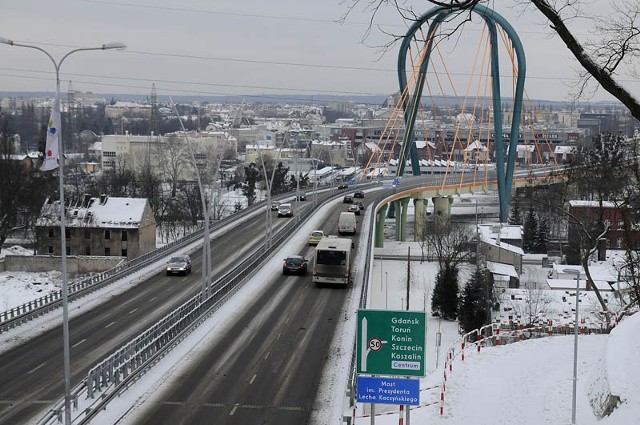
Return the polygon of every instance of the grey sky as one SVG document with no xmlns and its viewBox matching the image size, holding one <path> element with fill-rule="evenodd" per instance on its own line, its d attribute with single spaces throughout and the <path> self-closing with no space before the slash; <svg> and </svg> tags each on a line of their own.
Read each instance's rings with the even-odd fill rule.
<svg viewBox="0 0 640 425">
<path fill-rule="evenodd" d="M 72 48 L 94 46 L 113 41 L 122 41 L 129 47 L 123 52 L 81 52 L 69 57 L 61 68 L 62 90 L 67 91 L 69 79 L 76 90 L 99 92 L 148 94 L 154 82 L 159 95 L 294 94 L 387 94 L 397 91 L 396 64 L 398 45 L 381 57 L 378 47 L 391 39 L 376 27 L 363 42 L 371 14 L 360 5 L 349 17 L 346 23 L 337 22 L 346 12 L 347 4 L 338 0 L 135 0 L 4 0 L 1 6 L 0 35 L 19 42 L 39 45 L 58 59 Z M 542 16 L 532 9 L 512 10 L 503 6 L 514 2 L 498 1 L 495 7 L 519 33 L 527 58 L 527 76 L 526 89 L 529 97 L 565 101 L 577 67 L 557 37 L 551 37 L 541 24 Z M 54 91 L 53 66 L 42 53 L 29 49 L 0 45 L 0 91 Z M 467 89 L 470 62 L 477 49 L 480 26 L 468 25 L 462 36 L 442 48 L 449 72 L 454 75 L 456 91 L 463 95 Z M 405 34 L 406 26 L 396 12 L 384 9 L 376 20 L 388 33 Z M 423 13 L 431 7 L 425 2 L 415 1 L 415 9 Z M 594 100 L 611 100 L 602 90 Z M 628 80 L 622 84 L 637 90 L 638 84 Z"/>
</svg>

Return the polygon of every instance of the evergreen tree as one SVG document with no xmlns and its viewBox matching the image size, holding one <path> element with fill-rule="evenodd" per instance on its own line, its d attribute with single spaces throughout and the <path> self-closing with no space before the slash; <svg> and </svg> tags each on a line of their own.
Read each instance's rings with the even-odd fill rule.
<svg viewBox="0 0 640 425">
<path fill-rule="evenodd" d="M 487 292 L 487 288 L 484 273 L 478 267 L 464 287 L 463 293 L 460 298 L 459 315 L 459 322 L 461 327 L 465 333 L 475 329 L 478 329 L 484 325 L 489 323 L 490 319 L 487 313 L 490 303 L 490 296 Z"/>
<path fill-rule="evenodd" d="M 458 295 L 459 291 L 458 284 L 458 271 L 456 266 L 444 265 L 438 272 L 436 279 L 436 283 L 432 297 L 431 303 L 432 313 L 433 316 L 439 316 L 447 320 L 456 320 L 458 312 Z"/>
<path fill-rule="evenodd" d="M 533 206 L 530 206 L 524 219 L 523 234 L 523 250 L 526 252 L 533 252 L 535 248 L 535 243 L 537 239 L 538 222 Z"/>
<path fill-rule="evenodd" d="M 513 225 L 521 225 L 522 223 L 522 214 L 520 210 L 519 204 L 520 203 L 516 201 L 512 203 L 511 208 L 511 213 L 508 220 L 508 224 Z"/>
<path fill-rule="evenodd" d="M 548 226 L 546 218 L 540 218 L 538 222 L 538 226 L 535 243 L 535 252 L 538 253 L 543 253 L 541 254 L 547 253 L 548 245 Z"/>
<path fill-rule="evenodd" d="M 261 174 L 259 170 L 253 162 L 249 166 L 245 167 L 245 181 L 242 187 L 242 193 L 247 199 L 248 206 L 252 206 L 255 201 L 256 197 L 256 184 L 260 179 Z"/>
</svg>

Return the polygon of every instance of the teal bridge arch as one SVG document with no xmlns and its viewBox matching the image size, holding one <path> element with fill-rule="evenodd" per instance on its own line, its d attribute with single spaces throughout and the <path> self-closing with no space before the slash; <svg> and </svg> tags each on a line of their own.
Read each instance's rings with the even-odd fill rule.
<svg viewBox="0 0 640 425">
<path fill-rule="evenodd" d="M 403 176 L 408 151 L 411 161 L 413 175 L 420 175 L 419 160 L 415 143 L 414 128 L 433 46 L 433 35 L 444 20 L 452 14 L 467 11 L 480 15 L 485 22 L 489 32 L 491 51 L 492 100 L 493 104 L 497 183 L 500 207 L 500 222 L 505 223 L 508 219 L 508 211 L 511 194 L 515 159 L 522 109 L 522 101 L 526 69 L 526 61 L 523 47 L 517 34 L 513 28 L 503 17 L 493 10 L 481 5 L 476 5 L 471 9 L 437 7 L 430 10 L 418 18 L 410 27 L 402 41 L 398 58 L 398 74 L 400 93 L 404 93 L 407 88 L 407 82 L 405 65 L 410 44 L 417 31 L 432 18 L 426 38 L 426 50 L 424 58 L 420 64 L 419 71 L 413 93 L 407 93 L 403 101 L 405 131 L 396 176 Z M 503 117 L 501 103 L 500 72 L 498 56 L 498 43 L 497 24 L 503 29 L 512 43 L 517 59 L 517 77 L 508 153 L 505 155 L 505 148 L 502 136 Z"/>
</svg>

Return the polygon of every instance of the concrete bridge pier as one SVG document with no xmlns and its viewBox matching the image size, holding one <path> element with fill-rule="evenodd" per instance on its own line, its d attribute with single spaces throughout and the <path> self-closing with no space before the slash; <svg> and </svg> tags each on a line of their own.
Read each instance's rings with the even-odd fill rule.
<svg viewBox="0 0 640 425">
<path fill-rule="evenodd" d="M 394 206 L 396 211 L 395 218 L 395 241 L 406 241 L 407 233 L 407 216 L 408 206 L 410 198 L 408 197 L 394 201 Z"/>
<path fill-rule="evenodd" d="M 414 231 L 415 229 L 414 237 L 414 241 L 421 241 L 424 233 L 426 217 L 426 211 L 428 204 L 428 198 L 422 193 L 420 193 L 415 196 L 413 200 L 414 204 Z"/>
<path fill-rule="evenodd" d="M 384 229 L 385 219 L 388 207 L 388 204 L 384 204 L 376 213 L 376 224 L 375 231 L 374 246 L 378 248 L 384 247 Z"/>
<path fill-rule="evenodd" d="M 441 217 L 446 218 L 447 221 L 450 221 L 451 213 L 451 205 L 453 202 L 453 198 L 450 196 L 442 196 L 438 197 L 431 198 L 434 204 L 434 217 Z"/>
</svg>

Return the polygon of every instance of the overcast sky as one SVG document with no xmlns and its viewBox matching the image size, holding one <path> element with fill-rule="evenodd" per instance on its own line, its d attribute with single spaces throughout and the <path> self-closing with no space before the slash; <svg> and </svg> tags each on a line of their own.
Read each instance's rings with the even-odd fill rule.
<svg viewBox="0 0 640 425">
<path fill-rule="evenodd" d="M 0 36 L 22 43 L 38 45 L 48 51 L 58 60 L 72 48 L 98 46 L 106 42 L 119 41 L 127 45 L 126 51 L 82 52 L 70 56 L 61 67 L 62 90 L 67 91 L 70 79 L 75 90 L 103 93 L 133 93 L 148 95 L 154 82 L 159 96 L 174 95 L 283 94 L 389 94 L 398 90 L 396 71 L 398 44 L 381 56 L 378 47 L 391 40 L 391 36 L 384 33 L 405 34 L 406 25 L 397 13 L 384 8 L 375 20 L 378 25 L 367 35 L 367 24 L 372 15 L 360 3 L 343 24 L 337 21 L 346 14 L 350 0 L 87 0 L 2 0 L 0 19 Z M 513 10 L 505 7 L 514 3 L 500 1 L 494 6 L 511 24 L 520 35 L 527 58 L 526 94 L 533 99 L 568 100 L 569 84 L 574 82 L 576 65 L 557 37 L 549 36 L 540 13 L 530 8 Z M 0 45 L 0 91 L 54 91 L 53 65 L 42 53 L 29 49 Z M 463 35 L 440 49 L 449 73 L 454 76 L 455 84 L 439 90 L 448 94 L 468 92 L 469 79 L 482 32 L 480 24 L 466 25 Z M 414 1 L 415 9 L 423 14 L 432 7 L 424 1 Z M 637 92 L 640 85 L 627 79 L 622 84 Z M 593 100 L 612 100 L 605 92 L 600 91 Z M 511 75 L 511 68 L 505 66 L 501 73 Z"/>
</svg>

